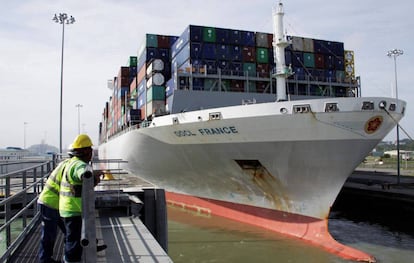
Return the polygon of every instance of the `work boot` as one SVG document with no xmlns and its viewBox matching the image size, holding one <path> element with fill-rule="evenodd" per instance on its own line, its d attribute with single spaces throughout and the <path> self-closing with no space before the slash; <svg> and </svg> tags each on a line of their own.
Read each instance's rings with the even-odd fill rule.
<svg viewBox="0 0 414 263">
<path fill-rule="evenodd" d="M 107 245 L 105 244 L 101 245 L 97 245 L 96 248 L 97 246 L 97 252 L 99 252 L 106 249 L 107 247 Z M 96 239 L 96 244 L 98 244 L 98 239 Z"/>
<path fill-rule="evenodd" d="M 97 245 L 97 252 L 99 252 L 106 249 L 107 247 L 107 245 L 105 244 L 101 245 Z"/>
</svg>

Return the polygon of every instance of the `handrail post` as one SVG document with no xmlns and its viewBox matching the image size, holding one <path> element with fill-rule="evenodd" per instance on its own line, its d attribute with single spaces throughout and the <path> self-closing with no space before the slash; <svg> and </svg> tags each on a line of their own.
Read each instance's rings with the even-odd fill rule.
<svg viewBox="0 0 414 263">
<path fill-rule="evenodd" d="M 11 218 L 12 217 L 11 212 L 10 202 L 6 202 L 8 203 L 5 203 L 5 223 L 7 223 Z M 6 248 L 10 248 L 9 247 L 11 243 L 11 227 L 9 224 L 6 229 Z M 7 175 L 6 180 L 5 199 L 8 199 L 10 196 L 10 186 L 11 188 L 10 181 L 10 177 L 8 176 Z"/>
<path fill-rule="evenodd" d="M 26 207 L 27 203 L 27 188 L 26 190 L 27 184 L 27 171 L 23 171 L 22 176 L 22 190 L 24 190 L 24 193 L 22 199 L 23 204 L 22 207 Z M 25 213 L 23 215 L 22 222 L 23 230 L 27 225 L 27 213 Z"/>
<path fill-rule="evenodd" d="M 94 182 L 94 178 L 93 173 L 91 168 L 90 170 L 85 172 L 83 176 L 82 193 L 82 222 L 81 241 L 81 245 L 84 247 L 83 252 L 83 262 L 90 263 L 96 263 L 96 237 L 95 214 L 95 201 Z"/>
</svg>

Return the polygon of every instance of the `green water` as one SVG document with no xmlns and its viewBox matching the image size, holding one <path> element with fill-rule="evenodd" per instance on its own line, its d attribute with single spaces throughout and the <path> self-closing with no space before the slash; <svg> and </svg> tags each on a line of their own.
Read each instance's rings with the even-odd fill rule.
<svg viewBox="0 0 414 263">
<path fill-rule="evenodd" d="M 313 263 L 336 263 L 353 262 L 345 260 L 316 247 L 297 239 L 291 238 L 256 227 L 218 217 L 202 216 L 176 208 L 168 207 L 169 223 L 169 249 L 168 253 L 175 263 L 208 263 L 212 262 L 216 263 L 272 262 Z M 375 256 L 378 262 L 393 262 L 398 263 L 413 262 L 414 254 L 414 235 L 400 232 L 394 232 L 381 225 L 359 222 L 355 222 L 342 218 L 332 218 L 329 225 L 330 232 L 338 241 L 364 251 Z"/>
</svg>

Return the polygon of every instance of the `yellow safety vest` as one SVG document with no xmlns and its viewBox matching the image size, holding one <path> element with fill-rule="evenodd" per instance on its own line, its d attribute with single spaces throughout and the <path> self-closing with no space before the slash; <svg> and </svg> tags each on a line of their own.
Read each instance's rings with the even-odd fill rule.
<svg viewBox="0 0 414 263">
<path fill-rule="evenodd" d="M 85 172 L 88 164 L 81 160 L 77 157 L 72 157 L 65 170 L 63 175 L 60 187 L 59 210 L 61 217 L 67 217 L 80 216 L 82 213 L 82 177 Z"/>
<path fill-rule="evenodd" d="M 61 162 L 60 162 L 58 166 L 54 169 L 48 178 L 42 191 L 39 196 L 38 202 L 51 208 L 58 210 L 59 208 L 59 196 L 60 186 L 62 175 L 69 160 L 67 159 Z"/>
</svg>

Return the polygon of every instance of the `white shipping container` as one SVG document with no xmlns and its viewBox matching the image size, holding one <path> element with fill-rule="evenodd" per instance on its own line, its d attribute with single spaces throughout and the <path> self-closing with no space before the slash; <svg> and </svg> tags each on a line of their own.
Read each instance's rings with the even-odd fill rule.
<svg viewBox="0 0 414 263">
<path fill-rule="evenodd" d="M 147 67 L 147 75 L 151 75 L 154 72 L 158 72 L 164 70 L 164 62 L 160 59 L 154 59 Z"/>
<path fill-rule="evenodd" d="M 160 73 L 156 73 L 150 77 L 147 81 L 147 86 L 148 90 L 151 86 L 155 85 L 159 86 L 164 84 L 165 80 L 164 75 Z"/>
</svg>

